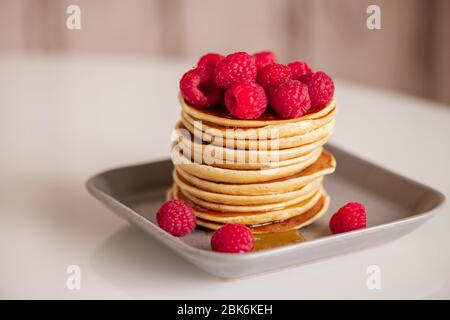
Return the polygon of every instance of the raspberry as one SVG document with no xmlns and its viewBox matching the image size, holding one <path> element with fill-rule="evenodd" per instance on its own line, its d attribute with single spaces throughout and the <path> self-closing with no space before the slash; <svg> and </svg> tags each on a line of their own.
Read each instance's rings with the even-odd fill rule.
<svg viewBox="0 0 450 320">
<path fill-rule="evenodd" d="M 258 71 L 259 71 L 266 66 L 273 63 L 276 63 L 276 57 L 274 53 L 270 51 L 263 51 L 261 52 L 255 53 L 254 56 L 256 60 L 256 66 Z"/>
<path fill-rule="evenodd" d="M 292 79 L 297 80 L 299 80 L 301 76 L 312 73 L 312 70 L 306 62 L 296 61 L 289 63 L 288 66 L 290 69 L 292 73 Z"/>
<path fill-rule="evenodd" d="M 366 211 L 363 205 L 359 203 L 355 202 L 350 202 L 344 206 L 339 209 L 337 213 L 334 214 L 330 220 L 329 225 L 331 232 L 334 234 L 365 228 L 366 226 Z"/>
<path fill-rule="evenodd" d="M 278 86 L 271 89 L 270 100 L 271 105 L 278 115 L 284 118 L 295 118 L 299 117 L 303 115 L 310 109 L 311 105 L 309 96 L 307 86 L 301 82 L 296 80 L 292 80 L 283 83 Z"/>
<path fill-rule="evenodd" d="M 258 74 L 257 80 L 260 85 L 266 90 L 267 90 L 291 79 L 291 72 L 290 68 L 284 65 L 275 63 L 274 64 L 270 64 L 264 67 Z"/>
<path fill-rule="evenodd" d="M 234 84 L 241 81 L 256 81 L 257 71 L 255 62 L 255 58 L 251 55 L 245 52 L 237 52 L 227 56 L 218 62 L 215 69 L 214 78 L 216 85 L 221 88 L 226 89 L 230 88 Z"/>
<path fill-rule="evenodd" d="M 267 98 L 264 89 L 256 83 L 250 82 L 238 82 L 228 89 L 224 98 L 226 107 L 231 114 L 240 119 L 256 119 L 264 112 L 267 106 Z"/>
<path fill-rule="evenodd" d="M 197 64 L 198 67 L 203 67 L 212 71 L 213 71 L 218 61 L 219 61 L 225 57 L 221 55 L 216 53 L 207 53 L 200 58 Z"/>
<path fill-rule="evenodd" d="M 193 231 L 196 225 L 196 218 L 194 214 L 193 210 L 185 201 L 181 200 L 172 200 L 164 203 L 159 209 L 157 213 L 157 222 L 160 227 L 172 235 L 178 237 L 186 235 Z"/>
<path fill-rule="evenodd" d="M 213 73 L 204 68 L 196 68 L 191 70 L 190 70 L 184 74 L 180 81 L 180 89 L 183 96 L 188 103 L 194 106 L 199 107 L 208 107 L 212 106 L 216 104 L 220 101 L 222 95 L 222 91 L 214 85 L 212 77 Z"/>
<path fill-rule="evenodd" d="M 229 253 L 243 253 L 252 251 L 254 246 L 254 239 L 253 235 L 251 231 L 247 226 L 240 224 L 226 224 L 213 233 L 211 240 L 211 247 L 213 251 Z"/>
<path fill-rule="evenodd" d="M 317 111 L 327 106 L 333 97 L 334 93 L 334 84 L 332 79 L 327 75 L 323 72 L 316 72 L 301 77 L 300 80 L 308 86 L 308 91 L 311 99 L 312 111 Z"/>
</svg>

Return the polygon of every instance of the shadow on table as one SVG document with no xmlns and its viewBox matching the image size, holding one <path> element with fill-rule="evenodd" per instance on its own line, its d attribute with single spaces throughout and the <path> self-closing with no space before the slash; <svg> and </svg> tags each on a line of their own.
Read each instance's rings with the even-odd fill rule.
<svg viewBox="0 0 450 320">
<path fill-rule="evenodd" d="M 91 264 L 95 272 L 113 284 L 121 288 L 135 288 L 153 289 L 177 287 L 182 288 L 183 284 L 200 286 L 199 285 L 215 282 L 220 283 L 223 281 L 202 271 L 173 253 L 141 230 L 133 226 L 126 226 L 116 232 L 105 241 L 95 252 L 91 260 Z"/>
</svg>

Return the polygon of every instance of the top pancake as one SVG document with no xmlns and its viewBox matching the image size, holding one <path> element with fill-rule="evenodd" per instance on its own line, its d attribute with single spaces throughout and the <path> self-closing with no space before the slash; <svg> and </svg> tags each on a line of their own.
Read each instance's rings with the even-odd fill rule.
<svg viewBox="0 0 450 320">
<path fill-rule="evenodd" d="M 320 118 L 299 120 L 295 122 L 291 122 L 283 124 L 271 124 L 261 127 L 243 128 L 239 128 L 219 125 L 200 120 L 193 117 L 182 111 L 181 118 L 187 128 L 193 128 L 190 130 L 193 134 L 194 127 L 198 132 L 203 132 L 207 135 L 221 137 L 227 139 L 248 139 L 252 140 L 261 139 L 271 139 L 288 137 L 305 134 L 325 125 L 336 118 L 337 107 L 335 107 L 327 114 Z"/>
<path fill-rule="evenodd" d="M 266 112 L 257 119 L 253 120 L 249 120 L 237 119 L 228 112 L 225 107 L 201 108 L 195 107 L 187 104 L 181 94 L 179 94 L 179 99 L 182 110 L 192 118 L 220 126 L 239 128 L 251 128 L 262 127 L 272 125 L 280 125 L 321 118 L 330 113 L 336 106 L 334 97 L 331 102 L 324 108 L 318 112 L 307 114 L 301 117 L 292 119 L 285 119 L 280 117 L 273 112 L 271 108 L 267 108 Z"/>
</svg>

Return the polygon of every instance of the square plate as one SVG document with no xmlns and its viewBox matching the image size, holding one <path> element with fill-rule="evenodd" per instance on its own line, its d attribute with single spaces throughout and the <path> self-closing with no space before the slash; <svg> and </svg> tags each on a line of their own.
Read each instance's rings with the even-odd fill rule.
<svg viewBox="0 0 450 320">
<path fill-rule="evenodd" d="M 312 261 L 385 243 L 409 233 L 437 213 L 445 200 L 444 195 L 436 190 L 373 164 L 332 145 L 326 147 L 335 157 L 338 165 L 335 173 L 326 177 L 324 186 L 331 198 L 330 207 L 325 215 L 310 226 L 301 229 L 301 234 L 306 238 L 305 242 L 244 254 L 229 254 L 217 253 L 210 250 L 210 231 L 196 230 L 188 236 L 180 238 L 173 237 L 155 225 L 155 214 L 159 207 L 165 200 L 165 193 L 172 183 L 172 162 L 168 160 L 110 170 L 99 174 L 88 180 L 87 185 L 89 192 L 113 211 L 144 230 L 169 248 L 208 273 L 225 278 L 236 278 Z M 356 201 L 364 204 L 367 210 L 368 228 L 332 236 L 328 228 L 328 222 L 332 214 L 341 206 L 350 201 Z"/>
</svg>

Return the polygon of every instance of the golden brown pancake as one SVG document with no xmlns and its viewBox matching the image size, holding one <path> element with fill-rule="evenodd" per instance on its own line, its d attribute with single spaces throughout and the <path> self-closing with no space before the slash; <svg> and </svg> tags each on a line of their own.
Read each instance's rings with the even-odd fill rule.
<svg viewBox="0 0 450 320">
<path fill-rule="evenodd" d="M 232 139 L 227 139 L 226 137 L 220 138 L 194 129 L 192 125 L 182 119 L 182 126 L 187 129 L 199 139 L 210 142 L 212 144 L 221 147 L 225 147 L 234 149 L 249 150 L 258 150 L 271 148 L 272 149 L 284 149 L 302 146 L 318 140 L 333 133 L 335 123 L 335 119 L 321 126 L 303 134 L 275 139 L 261 140 L 250 140 L 246 139 L 242 140 Z M 181 125 L 177 124 L 178 128 Z"/>
<path fill-rule="evenodd" d="M 181 131 L 176 131 L 175 138 L 175 144 L 181 144 L 181 148 L 188 150 L 191 150 L 191 153 L 200 153 L 209 157 L 228 162 L 259 163 L 266 163 L 274 161 L 282 161 L 296 158 L 323 146 L 328 141 L 330 134 L 324 137 L 310 143 L 298 147 L 283 149 L 269 150 L 244 150 L 228 148 L 220 146 L 216 146 L 205 142 L 195 141 L 192 136 L 185 137 Z"/>
<path fill-rule="evenodd" d="M 316 203 L 308 210 L 301 214 L 282 221 L 275 221 L 264 224 L 250 225 L 248 226 L 254 234 L 262 234 L 295 230 L 297 230 L 310 224 L 320 218 L 326 211 L 329 205 L 329 197 L 325 192 Z M 224 224 L 211 221 L 197 217 L 197 225 L 208 229 L 215 230 L 219 229 Z M 171 188 L 167 193 L 167 200 L 174 199 Z"/>
<path fill-rule="evenodd" d="M 301 117 L 293 119 L 284 119 L 275 114 L 270 108 L 267 108 L 266 112 L 257 119 L 255 120 L 247 120 L 237 119 L 228 112 L 224 106 L 222 106 L 211 108 L 200 108 L 188 105 L 180 93 L 179 95 L 179 99 L 182 110 L 193 118 L 226 127 L 245 128 L 263 127 L 269 125 L 275 125 L 291 123 L 305 120 L 322 118 L 324 116 L 334 109 L 336 104 L 334 97 L 332 100 L 325 108 L 317 112 L 305 115 Z"/>
<path fill-rule="evenodd" d="M 271 168 L 284 167 L 308 161 L 312 158 L 317 156 L 324 150 L 320 147 L 315 149 L 308 153 L 302 155 L 295 158 L 279 161 L 257 162 L 250 162 L 241 161 L 240 158 L 237 162 L 233 162 L 230 160 L 224 160 L 209 156 L 205 153 L 201 153 L 194 149 L 194 153 L 191 153 L 191 150 L 187 149 L 187 154 L 185 154 L 182 144 L 180 143 L 174 146 L 176 152 L 181 151 L 186 157 L 191 160 L 205 165 L 209 165 L 214 167 L 227 169 L 240 170 L 248 170 L 267 169 Z"/>
<path fill-rule="evenodd" d="M 177 187 L 183 191 L 183 193 L 191 195 L 194 197 L 202 200 L 220 205 L 221 204 L 243 206 L 247 206 L 269 204 L 275 204 L 283 202 L 301 198 L 305 199 L 305 196 L 318 189 L 321 185 L 323 179 L 320 177 L 305 185 L 300 187 L 299 189 L 288 192 L 276 193 L 261 195 L 232 195 L 213 192 L 197 188 L 191 184 L 182 177 L 178 175 L 177 171 L 174 170 L 173 175 L 174 181 Z"/>
<path fill-rule="evenodd" d="M 303 186 L 318 178 L 331 173 L 334 172 L 336 164 L 333 156 L 328 151 L 324 150 L 317 161 L 305 169 L 297 173 L 283 178 L 261 183 L 240 184 L 228 183 L 219 183 L 202 179 L 188 173 L 178 166 L 175 167 L 177 174 L 185 179 L 192 185 L 200 189 L 207 190 L 213 192 L 234 195 L 266 195 L 293 191 L 298 189 Z"/>
<path fill-rule="evenodd" d="M 304 134 L 320 127 L 335 119 L 337 111 L 337 106 L 321 118 L 300 120 L 296 122 L 274 125 L 270 124 L 262 127 L 249 128 L 233 127 L 227 127 L 204 121 L 194 118 L 185 112 L 182 112 L 181 117 L 183 123 L 187 123 L 190 128 L 194 128 L 201 132 L 204 132 L 212 136 L 225 137 L 229 139 L 248 139 L 252 140 L 263 139 L 272 139 L 272 137 L 282 138 Z"/>
<path fill-rule="evenodd" d="M 182 189 L 177 186 L 182 196 L 191 202 L 201 207 L 215 211 L 222 212 L 265 212 L 280 209 L 291 206 L 311 197 L 318 189 L 320 186 L 320 185 L 316 186 L 318 187 L 307 192 L 303 195 L 286 201 L 282 201 L 274 203 L 265 204 L 259 205 L 229 205 L 220 203 L 210 202 L 201 199 L 194 196 L 185 190 Z"/>
<path fill-rule="evenodd" d="M 172 160 L 176 166 L 180 167 L 184 171 L 199 178 L 210 181 L 219 182 L 238 184 L 243 184 L 263 182 L 271 181 L 276 179 L 285 178 L 300 172 L 310 166 L 319 158 L 321 154 L 317 154 L 300 163 L 295 164 L 283 167 L 258 170 L 238 170 L 219 168 L 207 165 L 200 164 L 193 162 L 173 148 L 172 153 Z"/>
<path fill-rule="evenodd" d="M 278 221 L 262 225 L 252 225 L 248 226 L 254 234 L 265 234 L 270 233 L 291 231 L 300 229 L 309 225 L 318 219 L 327 211 L 329 204 L 329 196 L 323 195 L 315 205 L 310 209 L 301 215 L 292 217 L 292 218 L 282 221 Z M 215 230 L 219 229 L 224 224 L 220 224 L 213 222 L 197 218 L 197 225 L 204 227 L 208 229 Z"/>
<path fill-rule="evenodd" d="M 206 220 L 219 223 L 236 223 L 248 225 L 263 224 L 275 221 L 279 221 L 288 219 L 294 216 L 300 215 L 307 211 L 322 197 L 323 189 L 321 188 L 317 191 L 309 198 L 298 203 L 284 208 L 270 211 L 246 212 L 223 212 L 215 211 L 201 207 L 191 202 L 179 192 L 178 186 L 174 186 L 172 195 L 174 199 L 181 199 L 190 203 L 193 208 L 195 215 L 200 218 Z"/>
</svg>

